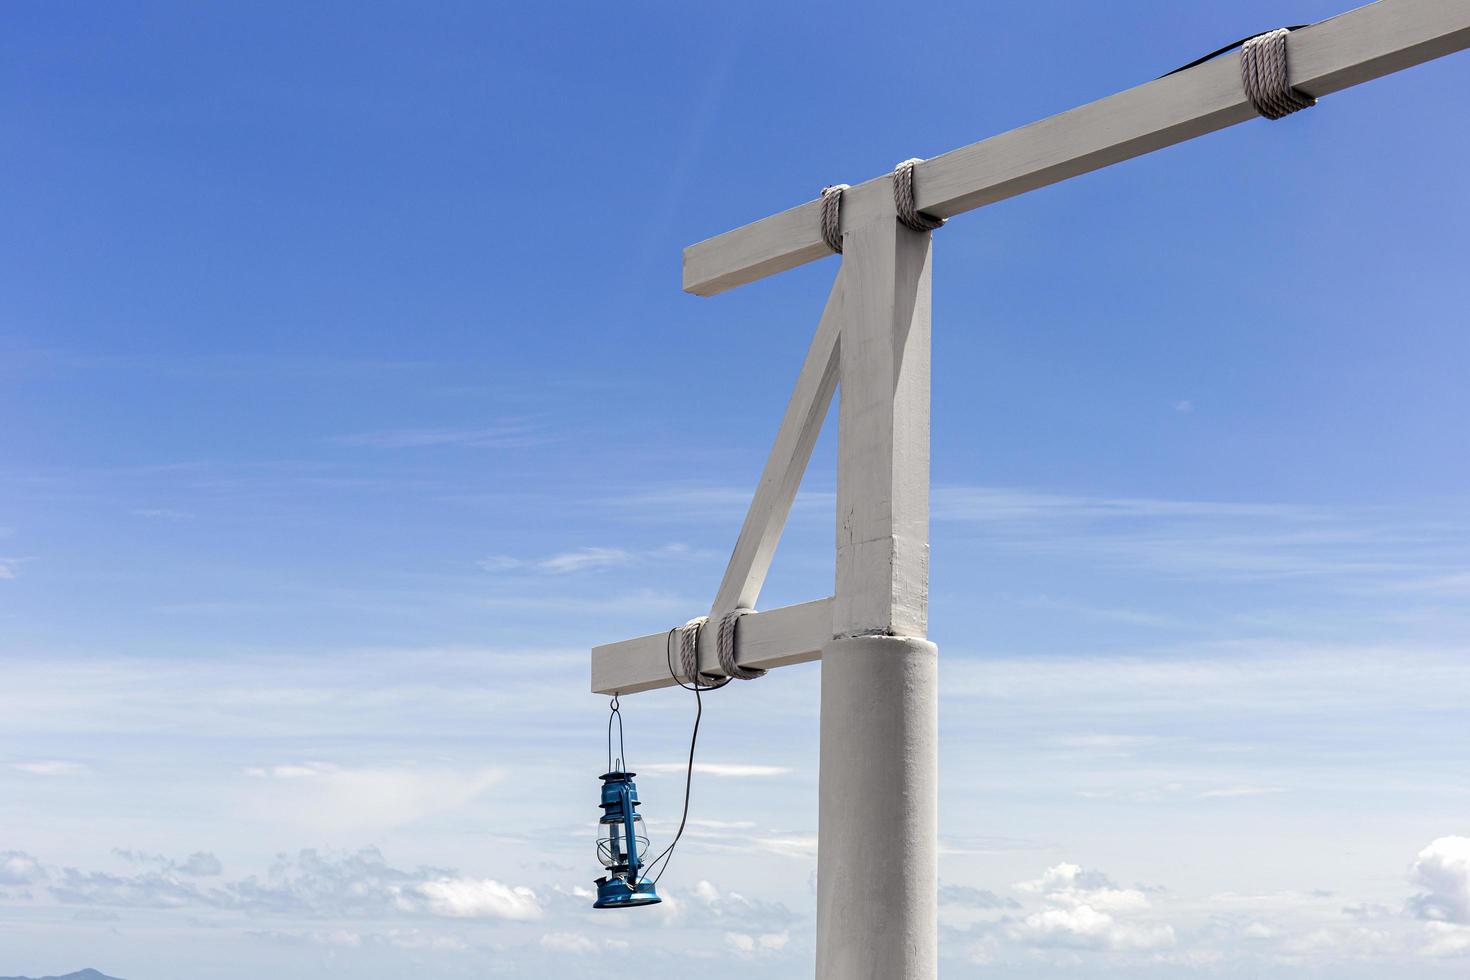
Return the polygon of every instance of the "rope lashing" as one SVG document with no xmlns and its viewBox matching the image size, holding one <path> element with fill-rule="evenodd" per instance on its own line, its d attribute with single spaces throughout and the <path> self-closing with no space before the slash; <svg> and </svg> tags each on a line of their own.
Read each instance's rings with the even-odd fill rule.
<svg viewBox="0 0 1470 980">
<path fill-rule="evenodd" d="M 716 678 L 699 672 L 698 655 L 699 640 L 703 629 L 709 624 L 709 617 L 698 617 L 689 621 L 679 628 L 679 670 L 685 682 L 706 688 L 722 686 L 731 679 L 749 680 L 764 676 L 765 669 L 744 667 L 736 661 L 737 623 L 741 616 L 755 612 L 751 609 L 740 608 L 722 615 L 717 630 L 717 656 L 723 678 Z"/>
<path fill-rule="evenodd" d="M 698 645 L 701 632 L 708 621 L 707 615 L 690 620 L 678 629 L 680 636 L 680 669 L 686 682 L 698 686 L 704 681 L 698 670 Z"/>
<path fill-rule="evenodd" d="M 895 208 L 898 220 L 911 230 L 918 232 L 927 232 L 937 229 L 945 223 L 945 219 L 918 210 L 915 202 L 914 185 L 914 171 L 915 165 L 924 161 L 920 158 L 912 158 L 899 163 L 893 172 L 892 179 Z"/>
<path fill-rule="evenodd" d="M 717 649 L 718 659 L 721 669 L 726 676 L 744 680 L 756 679 L 767 674 L 765 669 L 744 667 L 736 662 L 736 625 L 741 617 L 755 611 L 747 608 L 738 608 L 722 616 L 719 624 L 717 636 Z"/>
<path fill-rule="evenodd" d="M 1272 121 L 1317 104 L 1315 98 L 1292 87 L 1289 81 L 1287 57 L 1288 28 L 1280 28 L 1245 40 L 1241 47 L 1240 62 L 1242 84 L 1247 97 L 1260 115 Z"/>
<path fill-rule="evenodd" d="M 821 199 L 820 233 L 823 240 L 834 253 L 842 254 L 843 246 L 840 228 L 840 214 L 842 194 L 850 186 L 846 184 L 835 184 L 822 188 Z"/>
</svg>

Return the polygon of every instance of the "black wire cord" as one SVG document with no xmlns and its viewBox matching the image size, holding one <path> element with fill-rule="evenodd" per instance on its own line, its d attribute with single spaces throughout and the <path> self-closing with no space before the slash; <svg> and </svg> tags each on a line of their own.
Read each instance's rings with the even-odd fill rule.
<svg viewBox="0 0 1470 980">
<path fill-rule="evenodd" d="M 730 679 L 726 678 L 715 684 L 701 685 L 697 673 L 688 684 L 674 670 L 672 649 L 674 637 L 679 628 L 675 627 L 669 631 L 666 637 L 666 659 L 670 675 L 680 687 L 693 692 L 696 700 L 696 715 L 693 726 L 689 751 L 683 807 L 679 827 L 671 843 L 655 858 L 646 865 L 640 881 L 646 881 L 653 868 L 663 861 L 663 866 L 653 878 L 653 882 L 656 886 L 668 866 L 670 858 L 686 827 L 692 786 L 692 770 L 702 712 L 702 692 L 723 687 Z"/>
<path fill-rule="evenodd" d="M 1234 42 L 1158 77 L 1162 78 L 1188 70 L 1229 52 L 1239 47 L 1252 38 L 1259 36 L 1259 32 Z M 1294 31 L 1312 25 L 1301 24 L 1297 25 L 1289 25 L 1285 29 L 1289 31 Z"/>
</svg>

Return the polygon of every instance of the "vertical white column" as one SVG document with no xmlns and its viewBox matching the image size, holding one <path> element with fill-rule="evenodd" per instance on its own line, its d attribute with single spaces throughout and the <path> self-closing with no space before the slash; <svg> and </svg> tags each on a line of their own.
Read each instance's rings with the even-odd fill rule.
<svg viewBox="0 0 1470 980">
<path fill-rule="evenodd" d="M 930 374 L 930 235 L 911 232 L 890 217 L 848 231 L 844 249 L 844 318 L 841 342 L 835 639 L 822 651 L 817 958 L 817 980 L 933 980 L 937 975 L 937 647 L 926 641 L 927 607 Z"/>
</svg>

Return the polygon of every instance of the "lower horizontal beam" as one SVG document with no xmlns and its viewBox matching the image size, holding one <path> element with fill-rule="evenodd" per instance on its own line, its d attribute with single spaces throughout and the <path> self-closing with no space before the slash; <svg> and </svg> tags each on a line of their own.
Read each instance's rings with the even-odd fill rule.
<svg viewBox="0 0 1470 980">
<path fill-rule="evenodd" d="M 767 669 L 820 659 L 822 648 L 833 638 L 832 613 L 833 599 L 827 598 L 748 615 L 739 620 L 736 662 L 745 667 Z M 591 659 L 591 692 L 604 695 L 629 694 L 675 685 L 669 669 L 669 637 L 666 631 L 593 648 Z M 716 630 L 712 625 L 701 632 L 699 655 L 702 673 L 720 674 L 716 652 Z M 673 637 L 673 657 L 676 669 L 678 664 L 678 636 Z"/>
</svg>

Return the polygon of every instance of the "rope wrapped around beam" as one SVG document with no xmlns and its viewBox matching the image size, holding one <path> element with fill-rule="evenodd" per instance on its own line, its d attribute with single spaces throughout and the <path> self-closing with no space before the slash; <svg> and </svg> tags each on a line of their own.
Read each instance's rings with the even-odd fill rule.
<svg viewBox="0 0 1470 980">
<path fill-rule="evenodd" d="M 1271 120 L 1276 120 L 1316 104 L 1315 98 L 1291 86 L 1288 73 L 1287 44 L 1289 29 L 1279 28 L 1244 41 L 1241 48 L 1240 61 L 1242 84 L 1247 97 L 1260 115 Z"/>
<path fill-rule="evenodd" d="M 892 180 L 895 209 L 898 220 L 911 230 L 918 232 L 928 232 L 943 226 L 945 219 L 917 210 L 914 189 L 914 171 L 916 164 L 923 162 L 922 158 L 912 158 L 899 163 L 893 171 Z"/>
<path fill-rule="evenodd" d="M 744 667 L 736 662 L 736 627 L 739 620 L 743 615 L 754 613 L 754 609 L 738 608 L 722 616 L 719 624 L 717 638 L 717 653 L 721 669 L 726 676 L 744 680 L 756 679 L 767 674 L 765 669 Z"/>
<path fill-rule="evenodd" d="M 821 199 L 820 233 L 825 244 L 835 253 L 842 254 L 843 244 L 840 227 L 840 214 L 842 194 L 851 185 L 845 184 L 834 184 L 822 188 Z"/>
<path fill-rule="evenodd" d="M 722 686 L 731 679 L 750 680 L 765 676 L 766 669 L 744 667 L 737 662 L 737 622 L 743 615 L 755 613 L 754 609 L 738 608 L 721 616 L 717 632 L 717 656 L 723 678 L 701 673 L 698 664 L 698 647 L 702 630 L 709 624 L 709 617 L 696 617 L 678 628 L 680 649 L 679 666 L 683 682 L 709 689 Z"/>
<path fill-rule="evenodd" d="M 708 622 L 708 617 L 696 617 L 678 628 L 680 643 L 680 668 L 685 683 L 699 687 L 707 683 L 709 679 L 700 674 L 698 666 L 698 643 L 703 628 Z"/>
</svg>

